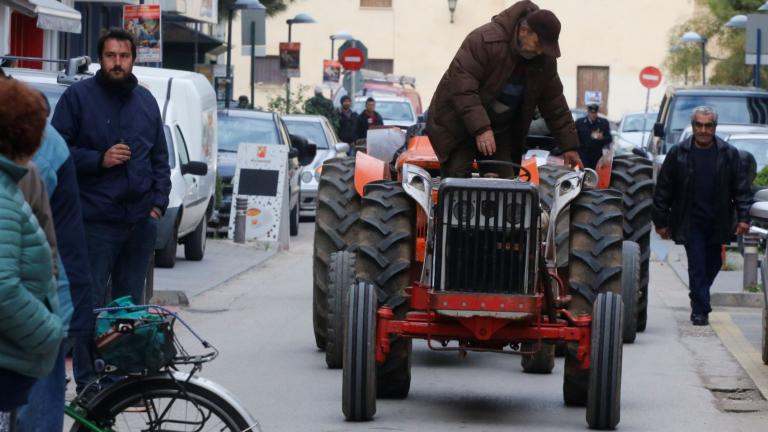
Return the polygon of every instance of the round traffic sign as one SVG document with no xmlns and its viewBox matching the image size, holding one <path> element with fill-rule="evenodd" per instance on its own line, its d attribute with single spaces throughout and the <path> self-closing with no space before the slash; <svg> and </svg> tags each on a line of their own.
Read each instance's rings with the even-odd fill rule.
<svg viewBox="0 0 768 432">
<path fill-rule="evenodd" d="M 641 84 L 645 87 L 649 89 L 655 88 L 661 83 L 662 77 L 661 71 L 657 68 L 652 66 L 648 66 L 641 70 L 639 77 Z"/>
<path fill-rule="evenodd" d="M 353 47 L 349 48 L 343 52 L 340 58 L 340 62 L 345 69 L 352 71 L 356 71 L 362 68 L 365 62 L 364 54 L 362 50 L 358 48 Z"/>
</svg>

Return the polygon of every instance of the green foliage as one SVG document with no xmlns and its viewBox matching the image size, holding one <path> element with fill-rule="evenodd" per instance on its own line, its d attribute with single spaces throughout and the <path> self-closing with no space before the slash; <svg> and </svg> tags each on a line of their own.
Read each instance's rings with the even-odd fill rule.
<svg viewBox="0 0 768 432">
<path fill-rule="evenodd" d="M 270 97 L 267 104 L 267 110 L 273 112 L 277 112 L 283 115 L 288 114 L 300 114 L 304 113 L 304 106 L 307 99 L 307 94 L 310 86 L 304 85 L 300 85 L 297 92 L 291 92 L 290 106 L 286 107 L 286 99 L 284 94 L 277 96 Z"/>
<path fill-rule="evenodd" d="M 722 56 L 716 59 L 709 57 L 705 59 L 706 63 L 716 61 L 712 74 L 707 80 L 709 84 L 749 85 L 752 79 L 753 67 L 744 63 L 745 51 L 745 29 L 728 29 L 724 25 L 733 15 L 755 13 L 765 0 L 706 0 L 708 12 L 698 15 L 673 28 L 670 33 L 670 51 L 665 61 L 665 67 L 674 78 L 683 79 L 687 72 L 689 84 L 693 84 L 701 81 L 701 48 L 699 44 L 682 43 L 678 40 L 686 31 L 694 31 L 702 35 L 708 40 L 716 39 Z M 706 48 L 711 49 L 709 42 Z"/>
<path fill-rule="evenodd" d="M 266 7 L 266 13 L 268 17 L 273 16 L 278 13 L 284 11 L 287 7 L 286 3 L 296 1 L 294 0 L 260 0 L 260 3 Z M 229 10 L 233 7 L 235 0 L 219 0 L 218 5 L 218 9 L 219 17 L 225 17 Z"/>
<path fill-rule="evenodd" d="M 758 186 L 768 187 L 768 166 L 766 166 L 759 172 L 758 173 L 753 183 Z"/>
</svg>

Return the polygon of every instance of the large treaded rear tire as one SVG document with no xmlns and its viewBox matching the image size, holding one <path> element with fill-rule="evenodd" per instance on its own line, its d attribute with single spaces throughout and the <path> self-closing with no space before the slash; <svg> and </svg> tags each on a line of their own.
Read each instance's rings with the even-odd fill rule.
<svg viewBox="0 0 768 432">
<path fill-rule="evenodd" d="M 357 242 L 357 226 L 360 215 L 360 198 L 354 187 L 355 158 L 345 157 L 330 159 L 323 164 L 322 174 L 319 182 L 315 226 L 313 261 L 313 324 L 316 343 L 319 349 L 325 349 L 327 324 L 327 288 L 328 268 L 331 253 L 341 250 L 354 250 Z"/>
<path fill-rule="evenodd" d="M 525 373 L 534 374 L 550 374 L 554 368 L 555 362 L 555 344 L 543 343 L 541 349 L 537 352 L 533 354 L 523 354 L 521 357 L 521 365 Z M 523 350 L 530 350 L 537 345 L 533 343 L 523 344 Z"/>
<path fill-rule="evenodd" d="M 397 182 L 384 181 L 367 184 L 362 202 L 357 265 L 357 275 L 359 279 L 371 281 L 388 297 L 379 301 L 392 305 L 396 319 L 403 319 L 408 309 L 408 302 L 404 296 L 405 290 L 411 283 L 411 263 L 414 258 L 415 228 L 415 211 L 414 202 Z M 390 341 L 390 350 L 384 363 L 377 365 L 377 396 L 383 398 L 405 398 L 409 392 L 411 375 L 411 340 L 406 338 L 395 338 Z"/>
<path fill-rule="evenodd" d="M 345 324 L 342 396 L 342 410 L 347 420 L 354 421 L 364 421 L 372 419 L 376 411 L 376 372 L 375 351 L 377 298 L 375 287 L 369 282 L 360 282 L 349 291 L 347 319 Z"/>
<path fill-rule="evenodd" d="M 652 204 L 654 189 L 652 161 L 637 155 L 631 154 L 629 155 L 616 155 L 613 160 L 610 187 L 623 193 L 622 206 L 624 217 L 623 231 L 625 240 L 636 242 L 640 248 L 640 292 L 638 304 L 637 330 L 641 332 L 645 330 L 647 322 L 650 247 L 650 235 L 652 227 Z"/>
<path fill-rule="evenodd" d="M 343 333 L 347 307 L 346 303 L 350 287 L 355 283 L 356 263 L 356 255 L 349 251 L 339 251 L 331 254 L 329 268 L 327 318 L 328 325 L 327 329 L 325 357 L 327 366 L 332 369 L 342 368 L 343 356 Z"/>
<path fill-rule="evenodd" d="M 622 360 L 623 349 L 622 342 L 622 317 L 623 309 L 621 296 L 609 292 L 598 294 L 594 305 L 592 326 L 589 383 L 589 391 L 586 415 L 588 426 L 593 429 L 604 430 L 613 430 L 618 425 L 620 418 Z"/>
<path fill-rule="evenodd" d="M 551 211 L 554 200 L 554 188 L 557 180 L 563 175 L 572 171 L 565 166 L 551 165 L 543 165 L 538 167 L 540 183 L 539 187 L 541 203 L 547 213 Z M 555 244 L 557 249 L 556 266 L 562 268 L 568 265 L 569 245 L 568 247 L 569 235 L 570 207 L 567 207 L 560 212 L 557 220 Z"/>
<path fill-rule="evenodd" d="M 599 293 L 613 292 L 617 294 L 621 294 L 622 256 L 622 230 L 621 193 L 609 189 L 583 191 L 571 204 L 569 278 L 572 300 L 568 308 L 572 314 L 592 313 L 593 304 Z M 565 352 L 565 367 L 563 393 L 565 404 L 571 406 L 585 406 L 587 401 L 589 378 L 589 369 L 582 369 L 577 357 L 578 343 L 568 343 Z"/>
</svg>

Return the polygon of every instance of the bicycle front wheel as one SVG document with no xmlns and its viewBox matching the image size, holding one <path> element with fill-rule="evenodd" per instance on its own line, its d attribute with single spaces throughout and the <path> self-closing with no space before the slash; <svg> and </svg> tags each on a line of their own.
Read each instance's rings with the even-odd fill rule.
<svg viewBox="0 0 768 432">
<path fill-rule="evenodd" d="M 99 395 L 94 400 L 86 409 L 88 419 L 102 427 L 117 431 L 230 431 L 259 430 L 256 422 L 242 408 L 234 406 L 234 399 L 221 388 L 209 381 L 198 378 L 188 381 L 173 379 L 169 376 L 155 376 L 153 377 L 129 378 L 116 384 Z M 71 428 L 71 432 L 85 432 L 91 430 L 82 425 L 76 424 Z"/>
</svg>

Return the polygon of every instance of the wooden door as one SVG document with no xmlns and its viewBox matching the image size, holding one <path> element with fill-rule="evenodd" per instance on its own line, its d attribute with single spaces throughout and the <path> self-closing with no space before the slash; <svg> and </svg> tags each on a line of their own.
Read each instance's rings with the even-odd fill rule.
<svg viewBox="0 0 768 432">
<path fill-rule="evenodd" d="M 585 108 L 587 104 L 585 98 L 588 92 L 593 96 L 598 91 L 601 99 L 600 106 L 600 112 L 606 114 L 608 110 L 609 82 L 609 67 L 597 66 L 578 66 L 577 71 L 577 108 Z"/>
</svg>

